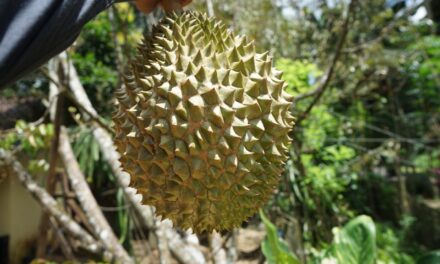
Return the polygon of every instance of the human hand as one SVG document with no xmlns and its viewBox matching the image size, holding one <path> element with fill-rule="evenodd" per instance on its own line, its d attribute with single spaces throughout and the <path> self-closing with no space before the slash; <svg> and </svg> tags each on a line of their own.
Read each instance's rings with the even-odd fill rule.
<svg viewBox="0 0 440 264">
<path fill-rule="evenodd" d="M 137 7 L 141 12 L 148 13 L 152 11 L 158 6 L 160 5 L 165 11 L 171 11 L 177 7 L 182 7 L 187 5 L 193 1 L 191 0 L 136 0 L 136 2 L 135 3 Z"/>
</svg>

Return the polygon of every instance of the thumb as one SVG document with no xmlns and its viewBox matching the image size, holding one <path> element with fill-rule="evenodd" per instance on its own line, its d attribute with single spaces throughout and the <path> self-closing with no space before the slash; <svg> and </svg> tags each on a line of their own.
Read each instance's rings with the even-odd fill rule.
<svg viewBox="0 0 440 264">
<path fill-rule="evenodd" d="M 140 11 L 145 13 L 149 13 L 155 9 L 159 3 L 159 0 L 136 0 L 135 4 L 136 6 Z"/>
<path fill-rule="evenodd" d="M 185 1 L 177 0 L 161 0 L 160 3 L 160 4 L 165 11 L 167 12 L 174 11 L 178 11 L 182 9 L 182 3 L 180 3 Z"/>
</svg>

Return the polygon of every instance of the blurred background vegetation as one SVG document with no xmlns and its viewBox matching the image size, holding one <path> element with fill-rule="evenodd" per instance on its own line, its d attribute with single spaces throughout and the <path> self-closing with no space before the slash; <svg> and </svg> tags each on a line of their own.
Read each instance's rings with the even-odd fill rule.
<svg viewBox="0 0 440 264">
<path fill-rule="evenodd" d="M 297 125 L 292 133 L 294 141 L 290 150 L 291 155 L 277 190 L 267 206 L 240 229 L 223 235 L 221 247 L 227 251 L 229 263 L 260 263 L 266 260 L 270 263 L 440 263 L 440 225 L 440 9 L 437 1 L 370 0 L 366 1 L 323 0 L 194 0 L 190 8 L 214 15 L 237 33 L 246 35 L 255 40 L 259 52 L 269 50 L 288 85 L 288 92 L 296 97 L 292 111 L 297 119 Z M 148 15 L 141 14 L 129 3 L 121 3 L 114 6 L 86 25 L 76 42 L 66 53 L 76 70 L 86 92 L 103 125 L 109 125 L 113 108 L 112 93 L 121 83 L 121 74 L 130 61 L 143 34 L 149 34 L 153 25 L 163 15 L 160 10 Z M 26 168 L 31 174 L 47 175 L 49 169 L 50 143 L 55 131 L 49 115 L 51 79 L 41 69 L 0 93 L 0 148 L 12 151 L 25 160 Z M 127 208 L 124 196 L 87 123 L 75 101 L 66 96 L 62 111 L 76 158 L 97 201 L 122 244 L 139 261 L 155 262 L 148 258 L 151 239 L 149 233 Z M 258 246 L 247 250 L 240 248 L 243 239 L 257 239 Z M 67 258 L 62 253 L 46 251 L 42 256 L 46 259 Z M 198 237 L 199 247 L 210 247 L 206 237 Z M 246 231 L 262 232 L 263 236 L 250 236 Z M 32 259 L 37 257 L 32 249 L 26 255 Z M 203 251 L 208 263 L 211 255 Z M 346 36 L 340 44 L 346 26 Z M 81 254 L 73 256 L 81 260 Z"/>
</svg>

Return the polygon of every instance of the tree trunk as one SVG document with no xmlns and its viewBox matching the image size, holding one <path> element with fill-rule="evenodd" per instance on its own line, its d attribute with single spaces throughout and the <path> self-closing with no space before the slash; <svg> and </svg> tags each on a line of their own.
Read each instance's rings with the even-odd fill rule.
<svg viewBox="0 0 440 264">
<path fill-rule="evenodd" d="M 64 166 L 71 185 L 86 216 L 91 225 L 94 234 L 109 251 L 113 253 L 115 260 L 122 263 L 133 263 L 133 261 L 119 242 L 117 238 L 102 212 L 89 187 L 81 170 L 71 147 L 67 133 L 64 127 L 60 132 L 60 143 L 58 151 Z"/>
</svg>

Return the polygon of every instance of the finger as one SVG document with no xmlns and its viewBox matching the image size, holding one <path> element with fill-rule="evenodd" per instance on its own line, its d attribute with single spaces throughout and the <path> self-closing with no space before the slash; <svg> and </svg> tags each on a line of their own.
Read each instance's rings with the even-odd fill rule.
<svg viewBox="0 0 440 264">
<path fill-rule="evenodd" d="M 152 11 L 156 8 L 159 3 L 159 0 L 136 0 L 135 4 L 136 6 L 141 12 L 148 13 Z"/>
<path fill-rule="evenodd" d="M 161 7 L 167 12 L 176 11 L 178 11 L 182 9 L 181 0 L 161 0 L 160 3 Z"/>
<path fill-rule="evenodd" d="M 191 0 L 180 0 L 182 6 L 185 6 L 191 3 L 193 1 Z"/>
<path fill-rule="evenodd" d="M 160 4 L 165 11 L 173 11 L 179 10 L 183 7 L 191 3 L 193 1 L 191 0 L 161 0 L 160 3 Z"/>
</svg>

